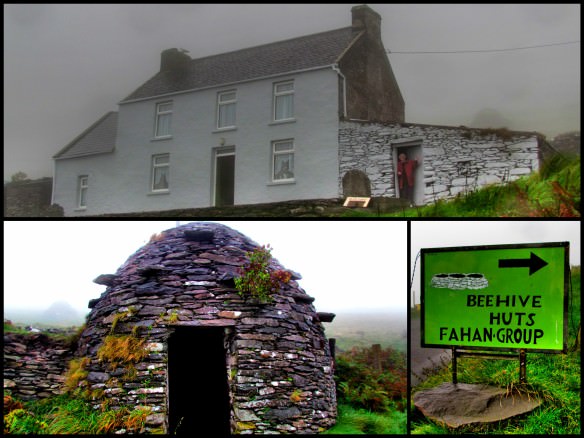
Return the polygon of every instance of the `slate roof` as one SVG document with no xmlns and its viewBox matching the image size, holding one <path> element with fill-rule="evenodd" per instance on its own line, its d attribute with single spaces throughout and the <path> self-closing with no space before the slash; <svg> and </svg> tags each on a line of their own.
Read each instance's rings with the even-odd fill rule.
<svg viewBox="0 0 584 438">
<path fill-rule="evenodd" d="M 254 79 L 303 70 L 329 66 L 337 63 L 342 54 L 361 33 L 349 27 L 339 29 L 268 44 L 222 54 L 191 60 L 186 74 L 180 76 L 167 72 L 159 72 L 119 103 L 139 99 L 152 97 L 170 93 L 223 85 Z"/>
<path fill-rule="evenodd" d="M 67 145 L 52 158 L 57 159 L 67 159 L 110 152 L 114 151 L 118 119 L 118 112 L 111 111 L 106 114 Z"/>
</svg>

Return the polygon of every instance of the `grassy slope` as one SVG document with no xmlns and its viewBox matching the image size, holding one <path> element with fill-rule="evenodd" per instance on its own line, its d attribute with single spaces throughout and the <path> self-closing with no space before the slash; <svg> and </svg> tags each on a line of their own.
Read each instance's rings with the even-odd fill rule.
<svg viewBox="0 0 584 438">
<path fill-rule="evenodd" d="M 438 201 L 428 206 L 411 208 L 395 213 L 381 214 L 380 217 L 396 217 L 405 218 L 428 217 L 580 217 L 580 199 L 581 195 L 580 160 L 579 156 L 566 158 L 560 157 L 551 160 L 542 167 L 541 171 L 503 186 L 489 186 L 458 197 L 450 201 Z M 348 217 L 362 217 L 373 216 L 369 211 L 351 211 L 344 214 Z"/>
<path fill-rule="evenodd" d="M 453 429 L 438 425 L 423 417 L 417 410 L 413 411 L 411 426 L 413 434 L 453 434 L 476 433 L 509 434 L 580 434 L 581 375 L 580 348 L 567 354 L 554 354 L 532 353 L 527 355 L 527 385 L 518 385 L 518 361 L 494 360 L 471 358 L 460 359 L 458 378 L 460 383 L 484 383 L 539 395 L 543 400 L 542 405 L 530 413 L 497 423 L 479 426 L 474 425 Z M 576 334 L 580 324 L 580 267 L 572 268 L 572 290 L 568 323 L 569 329 L 568 346 L 572 348 L 576 339 Z M 415 393 L 418 390 L 435 387 L 452 379 L 450 366 L 411 390 Z"/>
</svg>

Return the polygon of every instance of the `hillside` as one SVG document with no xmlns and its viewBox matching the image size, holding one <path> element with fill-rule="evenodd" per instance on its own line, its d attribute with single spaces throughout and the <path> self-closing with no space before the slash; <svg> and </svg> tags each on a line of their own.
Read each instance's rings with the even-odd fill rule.
<svg viewBox="0 0 584 438">
<path fill-rule="evenodd" d="M 407 345 L 407 315 L 404 309 L 404 312 L 391 312 L 381 313 L 377 312 L 365 313 L 338 313 L 333 322 L 325 324 L 325 331 L 327 338 L 336 338 L 336 346 L 338 352 L 350 350 L 353 347 L 369 347 L 373 344 L 381 344 L 381 348 L 391 347 L 399 351 L 405 352 Z"/>
</svg>

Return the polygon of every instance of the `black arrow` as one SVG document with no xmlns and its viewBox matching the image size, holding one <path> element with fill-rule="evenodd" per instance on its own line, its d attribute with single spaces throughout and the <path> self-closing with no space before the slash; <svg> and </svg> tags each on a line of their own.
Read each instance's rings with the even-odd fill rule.
<svg viewBox="0 0 584 438">
<path fill-rule="evenodd" d="M 514 268 L 529 267 L 529 275 L 531 275 L 547 265 L 549 263 L 543 260 L 532 252 L 531 251 L 529 259 L 499 259 L 499 268 Z"/>
</svg>

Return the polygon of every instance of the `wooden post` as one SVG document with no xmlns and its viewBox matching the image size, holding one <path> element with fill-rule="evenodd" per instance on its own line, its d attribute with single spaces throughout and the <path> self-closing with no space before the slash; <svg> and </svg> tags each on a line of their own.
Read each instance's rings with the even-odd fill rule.
<svg viewBox="0 0 584 438">
<path fill-rule="evenodd" d="M 526 383 L 526 350 L 524 349 L 520 349 L 519 357 L 520 367 L 520 374 L 519 379 L 520 383 Z"/>
<path fill-rule="evenodd" d="M 373 368 L 377 371 L 381 373 L 382 369 L 381 362 L 381 345 L 379 344 L 374 344 L 373 346 L 372 344 L 373 364 Z"/>
<path fill-rule="evenodd" d="M 452 346 L 452 380 L 453 384 L 457 384 L 457 358 L 456 347 Z"/>
<path fill-rule="evenodd" d="M 331 356 L 333 360 L 334 362 L 336 358 L 335 354 L 336 344 L 336 339 L 334 338 L 329 338 L 329 347 Z"/>
</svg>

